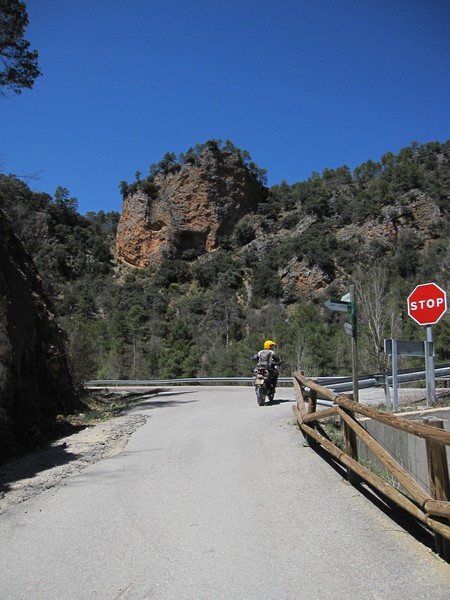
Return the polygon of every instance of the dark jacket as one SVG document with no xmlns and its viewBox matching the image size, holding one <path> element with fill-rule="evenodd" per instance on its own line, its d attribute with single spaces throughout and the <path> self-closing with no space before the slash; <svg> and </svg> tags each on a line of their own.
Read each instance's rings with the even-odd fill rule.
<svg viewBox="0 0 450 600">
<path fill-rule="evenodd" d="M 281 361 L 275 353 L 275 352 L 271 350 L 267 350 L 263 349 L 254 355 L 253 359 L 258 362 L 258 366 L 272 370 L 276 370 L 276 366 L 277 367 L 281 365 Z"/>
</svg>

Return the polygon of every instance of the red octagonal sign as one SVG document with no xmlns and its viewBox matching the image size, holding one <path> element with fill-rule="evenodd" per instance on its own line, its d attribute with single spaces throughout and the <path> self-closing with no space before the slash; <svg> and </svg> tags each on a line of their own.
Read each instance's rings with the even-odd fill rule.
<svg viewBox="0 0 450 600">
<path fill-rule="evenodd" d="M 431 325 L 437 323 L 447 311 L 447 301 L 446 292 L 436 284 L 432 283 L 417 285 L 408 298 L 408 315 L 420 325 Z"/>
</svg>

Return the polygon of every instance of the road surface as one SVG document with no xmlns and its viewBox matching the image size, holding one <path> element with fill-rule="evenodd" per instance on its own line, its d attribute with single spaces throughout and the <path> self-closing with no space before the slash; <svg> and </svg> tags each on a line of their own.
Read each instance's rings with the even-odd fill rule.
<svg viewBox="0 0 450 600">
<path fill-rule="evenodd" d="M 258 407 L 251 387 L 187 387 L 168 389 L 165 393 L 146 399 L 132 411 L 147 415 L 147 423 L 136 431 L 121 454 L 99 461 L 54 487 L 0 515 L 1 560 L 0 565 L 0 600 L 183 600 L 388 600 L 410 598 L 446 600 L 450 597 L 450 567 L 350 485 L 312 449 L 303 446 L 303 439 L 292 419 L 293 389 L 279 389 L 275 405 Z"/>
</svg>

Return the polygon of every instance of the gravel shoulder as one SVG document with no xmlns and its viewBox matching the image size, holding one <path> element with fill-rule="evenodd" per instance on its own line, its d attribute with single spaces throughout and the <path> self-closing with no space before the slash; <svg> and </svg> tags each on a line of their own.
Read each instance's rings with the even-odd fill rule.
<svg viewBox="0 0 450 600">
<path fill-rule="evenodd" d="M 112 456 L 122 451 L 132 433 L 146 422 L 147 417 L 141 414 L 123 414 L 111 419 L 93 424 L 80 431 L 57 440 L 44 448 L 21 457 L 11 462 L 0 466 L 0 514 L 12 507 L 33 497 L 45 490 L 55 486 L 63 479 L 82 470 L 86 467 L 104 458 Z"/>
</svg>

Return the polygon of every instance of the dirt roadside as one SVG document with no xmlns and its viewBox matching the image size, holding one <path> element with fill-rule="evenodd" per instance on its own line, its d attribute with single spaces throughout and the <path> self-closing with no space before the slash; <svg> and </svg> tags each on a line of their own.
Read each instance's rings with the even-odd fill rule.
<svg viewBox="0 0 450 600">
<path fill-rule="evenodd" d="M 44 448 L 23 456 L 13 461 L 0 466 L 0 514 L 6 511 L 13 506 L 23 502 L 47 489 L 55 486 L 63 479 L 82 470 L 88 466 L 104 458 L 112 456 L 122 451 L 132 433 L 146 422 L 147 417 L 141 414 L 122 414 L 104 421 L 97 422 L 75 433 L 59 439 Z"/>
</svg>

